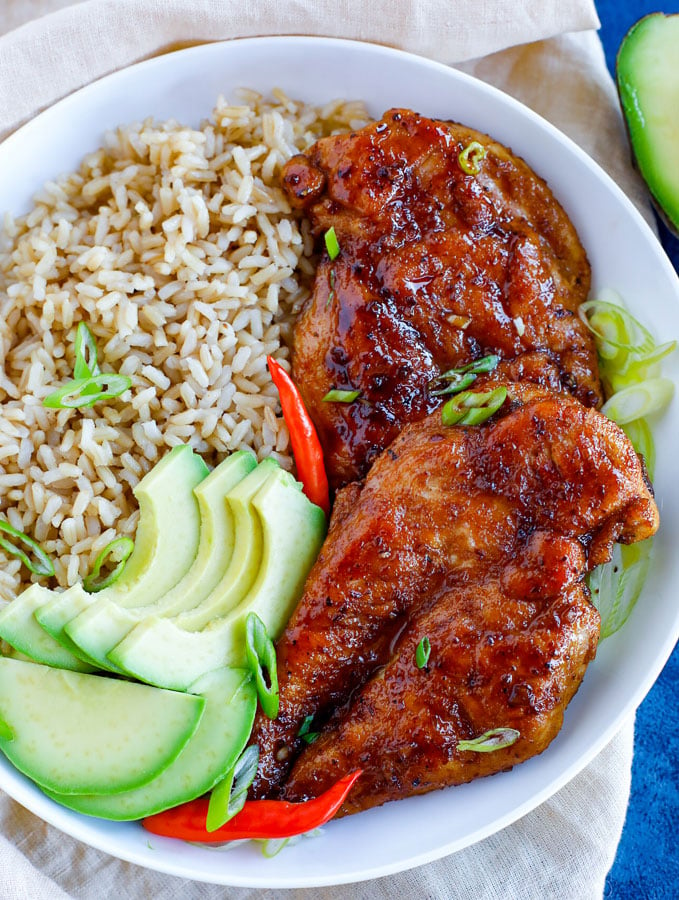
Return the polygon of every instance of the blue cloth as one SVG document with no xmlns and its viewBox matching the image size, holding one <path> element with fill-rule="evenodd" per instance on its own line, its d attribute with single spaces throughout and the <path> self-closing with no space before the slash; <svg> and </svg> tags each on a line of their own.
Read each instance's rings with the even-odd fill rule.
<svg viewBox="0 0 679 900">
<path fill-rule="evenodd" d="M 677 837 L 677 825 L 679 818 L 679 646 L 638 711 L 636 725 L 631 798 L 624 830 L 615 861 L 606 883 L 605 898 L 612 900 L 667 900 L 679 898 L 679 855 Z M 614 75 L 616 54 L 623 36 L 635 21 L 651 12 L 679 13 L 679 3 L 654 0 L 598 0 L 597 7 L 602 26 L 600 33 L 610 71 Z M 660 239 L 666 252 L 679 273 L 679 241 L 659 222 Z"/>
</svg>

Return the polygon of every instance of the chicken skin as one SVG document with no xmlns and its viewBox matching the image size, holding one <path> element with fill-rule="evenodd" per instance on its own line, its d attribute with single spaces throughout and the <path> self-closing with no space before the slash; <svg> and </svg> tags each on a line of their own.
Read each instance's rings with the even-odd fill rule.
<svg viewBox="0 0 679 900">
<path fill-rule="evenodd" d="M 337 487 L 364 476 L 373 460 L 394 439 L 406 423 L 419 420 L 441 405 L 430 382 L 444 371 L 493 352 L 508 360 L 538 351 L 548 356 L 561 384 L 587 406 L 600 406 L 602 398 L 594 343 L 576 311 L 590 289 L 590 266 L 573 226 L 545 183 L 520 159 L 487 136 L 457 124 L 430 120 L 407 110 L 393 110 L 361 131 L 321 139 L 303 156 L 292 157 L 283 171 L 283 185 L 293 205 L 305 210 L 318 237 L 333 227 L 341 250 L 333 261 L 325 254 L 317 270 L 313 294 L 296 325 L 293 353 L 293 374 L 318 429 L 332 486 Z M 487 151 L 476 175 L 464 172 L 458 157 L 475 140 Z M 322 401 L 332 388 L 361 391 L 358 401 L 348 404 Z"/>
<path fill-rule="evenodd" d="M 277 646 L 280 709 L 278 719 L 256 718 L 252 740 L 260 748 L 260 764 L 253 792 L 256 797 L 279 794 L 300 751 L 304 749 L 284 793 L 302 797 L 341 774 L 343 764 L 360 764 L 365 771 L 353 809 L 424 790 L 502 768 L 543 749 L 558 729 L 564 710 L 593 654 L 598 634 L 598 615 L 590 605 L 583 577 L 590 568 L 608 560 L 615 540 L 630 543 L 654 534 L 659 518 L 643 466 L 624 433 L 607 418 L 565 393 L 556 394 L 538 386 L 508 382 L 506 403 L 488 422 L 476 427 L 442 426 L 440 411 L 408 426 L 372 466 L 364 484 L 353 484 L 338 493 L 327 539 L 305 585 L 305 592 Z M 519 742 L 482 760 L 455 752 L 457 742 L 496 727 L 510 727 L 522 709 L 529 712 Z M 413 664 L 416 644 L 428 634 L 433 649 L 428 677 Z M 313 730 L 326 730 L 320 740 L 307 748 L 297 733 L 307 716 L 313 716 Z M 437 714 L 438 704 L 447 705 L 451 716 L 444 722 Z M 370 730 L 394 740 L 373 742 L 366 734 Z M 421 748 L 430 740 L 431 754 Z"/>
</svg>

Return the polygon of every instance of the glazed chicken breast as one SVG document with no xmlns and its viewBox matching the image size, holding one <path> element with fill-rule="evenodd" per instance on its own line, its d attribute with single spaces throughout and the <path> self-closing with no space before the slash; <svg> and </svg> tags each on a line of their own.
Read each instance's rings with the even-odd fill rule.
<svg viewBox="0 0 679 900">
<path fill-rule="evenodd" d="M 319 431 L 331 483 L 335 488 L 364 476 L 372 462 L 407 423 L 421 419 L 440 405 L 430 382 L 444 371 L 493 352 L 510 361 L 526 353 L 543 353 L 561 384 L 587 406 L 600 406 L 602 399 L 594 343 L 576 311 L 590 289 L 590 270 L 586 255 L 570 220 L 547 186 L 524 162 L 491 138 L 458 124 L 430 120 L 407 110 L 393 110 L 361 131 L 321 139 L 303 156 L 292 157 L 283 171 L 283 185 L 294 207 L 305 209 L 317 237 L 334 227 L 340 250 L 335 260 L 325 253 L 317 269 L 312 297 L 294 328 L 293 374 Z M 486 151 L 475 174 L 466 173 L 458 157 L 475 141 Z M 358 401 L 348 404 L 322 401 L 332 388 L 361 391 Z M 531 365 L 528 377 L 541 377 Z"/>
<path fill-rule="evenodd" d="M 280 710 L 275 721 L 259 715 L 251 738 L 261 751 L 254 796 L 311 796 L 352 767 L 365 770 L 346 811 L 491 773 L 541 751 L 558 731 L 565 707 L 579 684 L 598 639 L 598 619 L 583 579 L 588 570 L 609 559 L 613 543 L 643 540 L 657 530 L 658 514 L 642 464 L 626 436 L 614 423 L 564 392 L 556 394 L 538 386 L 507 382 L 508 397 L 499 412 L 480 427 L 443 426 L 440 411 L 408 426 L 375 463 L 363 484 L 352 484 L 338 493 L 328 535 L 299 604 L 277 646 Z M 458 743 L 499 727 L 517 727 L 522 737 L 508 749 L 483 755 L 455 750 Z M 415 647 L 425 635 L 431 640 L 431 658 L 426 670 L 416 668 Z M 323 736 L 308 748 L 297 733 L 308 715 Z"/>
</svg>

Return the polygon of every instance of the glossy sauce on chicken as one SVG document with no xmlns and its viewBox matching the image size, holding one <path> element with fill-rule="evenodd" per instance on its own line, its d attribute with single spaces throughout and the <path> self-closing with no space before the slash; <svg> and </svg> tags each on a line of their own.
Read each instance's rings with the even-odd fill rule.
<svg viewBox="0 0 679 900">
<path fill-rule="evenodd" d="M 442 403 L 432 392 L 432 380 L 445 370 L 493 352 L 508 360 L 539 352 L 558 374 L 558 383 L 589 406 L 600 406 L 602 396 L 594 345 L 576 310 L 589 291 L 590 274 L 585 252 L 568 217 L 545 184 L 524 162 L 487 136 L 460 125 L 427 119 L 407 110 L 393 110 L 361 131 L 321 139 L 303 156 L 293 157 L 284 168 L 283 183 L 292 204 L 305 210 L 318 237 L 333 226 L 339 242 L 340 255 L 332 261 L 325 253 L 316 273 L 313 297 L 296 324 L 292 372 L 320 433 L 331 483 L 336 487 L 364 476 L 373 461 L 407 423 L 421 419 Z M 458 154 L 474 140 L 487 150 L 476 176 L 464 172 Z M 324 402 L 322 398 L 332 388 L 361 391 L 358 399 L 350 404 Z"/>
<path fill-rule="evenodd" d="M 544 749 L 559 729 L 565 707 L 577 688 L 596 647 L 599 620 L 584 583 L 585 572 L 609 559 L 614 541 L 629 543 L 651 536 L 658 526 L 658 512 L 641 462 L 623 431 L 607 418 L 563 392 L 507 382 L 508 400 L 493 418 L 478 427 L 443 426 L 439 411 L 407 426 L 373 465 L 363 484 L 352 484 L 338 493 L 328 537 L 306 583 L 305 592 L 277 646 L 280 710 L 277 720 L 258 715 L 252 738 L 260 747 L 260 764 L 254 791 L 259 796 L 283 793 L 292 798 L 314 795 L 353 766 L 365 771 L 346 812 L 503 769 Z M 509 726 L 523 718 L 522 739 L 513 748 L 480 758 L 454 752 L 458 743 L 492 728 Z M 415 664 L 415 647 L 425 634 L 432 639 L 432 661 L 428 679 Z M 306 748 L 297 731 L 310 714 L 323 733 L 318 743 Z"/>
</svg>

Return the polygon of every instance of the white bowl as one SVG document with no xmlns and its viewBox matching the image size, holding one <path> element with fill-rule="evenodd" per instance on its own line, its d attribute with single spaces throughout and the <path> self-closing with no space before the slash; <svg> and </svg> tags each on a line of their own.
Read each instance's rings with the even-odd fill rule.
<svg viewBox="0 0 679 900">
<path fill-rule="evenodd" d="M 546 179 L 577 227 L 592 264 L 594 290 L 606 287 L 619 291 L 633 311 L 662 338 L 679 337 L 679 281 L 651 231 L 614 182 L 571 141 L 521 104 L 483 83 L 438 64 L 383 47 L 331 39 L 284 37 L 248 39 L 196 47 L 150 60 L 100 80 L 53 106 L 0 145 L 0 209 L 21 213 L 29 208 L 31 195 L 47 180 L 75 168 L 84 155 L 99 146 L 104 129 L 150 116 L 179 119 L 193 125 L 210 114 L 217 96 L 247 85 L 265 93 L 277 85 L 293 97 L 317 103 L 338 97 L 363 99 L 376 117 L 391 106 L 411 107 L 430 116 L 457 120 L 488 133 L 511 147 Z M 679 635 L 679 560 L 673 536 L 679 533 L 679 483 L 675 471 L 679 415 L 676 400 L 656 427 L 657 455 L 656 491 L 662 519 L 652 570 L 632 617 L 620 632 L 603 642 L 577 696 L 568 709 L 563 730 L 545 753 L 512 771 L 466 785 L 395 803 L 329 824 L 319 838 L 303 841 L 267 861 L 255 845 L 242 845 L 223 853 L 148 835 L 138 823 L 118 824 L 81 816 L 57 806 L 1 758 L 0 787 L 41 818 L 86 843 L 143 866 L 184 877 L 223 884 L 268 887 L 318 886 L 378 877 L 434 860 L 490 835 L 531 810 L 569 781 L 603 748 L 645 696 L 664 665 Z M 679 381 L 677 354 L 664 373 Z"/>
</svg>

